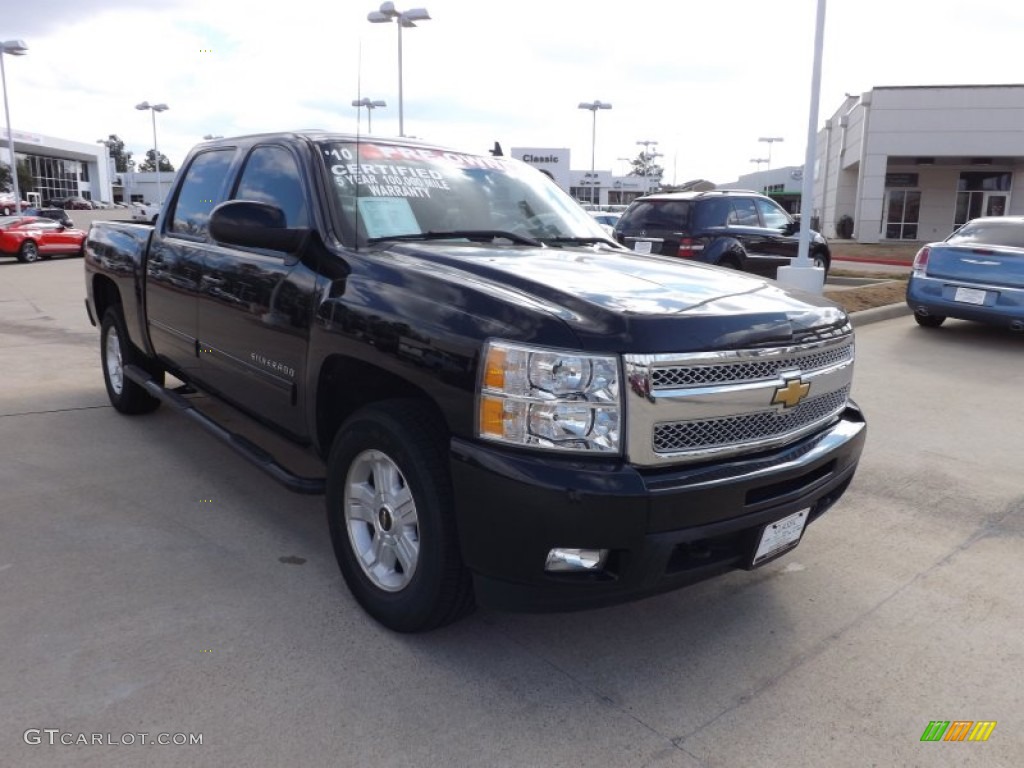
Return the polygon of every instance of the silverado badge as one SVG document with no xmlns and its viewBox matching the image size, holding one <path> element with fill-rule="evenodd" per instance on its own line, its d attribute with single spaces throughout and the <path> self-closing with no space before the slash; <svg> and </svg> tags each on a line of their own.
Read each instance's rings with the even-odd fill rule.
<svg viewBox="0 0 1024 768">
<path fill-rule="evenodd" d="M 775 389 L 772 401 L 772 405 L 781 405 L 786 409 L 792 408 L 798 404 L 808 395 L 810 388 L 810 383 L 804 382 L 799 378 L 787 379 L 784 385 Z"/>
</svg>

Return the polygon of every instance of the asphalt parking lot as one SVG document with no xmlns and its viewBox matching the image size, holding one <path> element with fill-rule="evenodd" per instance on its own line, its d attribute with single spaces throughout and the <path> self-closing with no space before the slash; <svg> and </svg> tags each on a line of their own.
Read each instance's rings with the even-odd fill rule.
<svg viewBox="0 0 1024 768">
<path fill-rule="evenodd" d="M 809 529 L 799 549 L 771 565 L 629 605 L 585 613 L 531 616 L 481 611 L 459 624 L 424 636 L 396 636 L 367 619 L 347 593 L 331 554 L 321 498 L 291 495 L 169 409 L 130 419 L 109 408 L 99 368 L 98 333 L 85 318 L 82 261 L 63 259 L 29 265 L 0 260 L 0 700 L 0 764 L 15 766 L 239 765 L 358 766 L 1018 766 L 1024 763 L 1024 421 L 1020 401 L 1024 369 L 1024 336 L 955 321 L 931 332 L 902 317 L 859 327 L 855 397 L 870 417 L 868 444 L 859 473 L 843 501 Z M 920 742 L 932 720 L 997 721 L 986 743 Z M 140 734 L 201 734 L 202 744 L 142 745 Z M 59 744 L 63 735 L 101 734 L 104 744 Z M 129 733 L 135 744 L 108 744 Z"/>
</svg>

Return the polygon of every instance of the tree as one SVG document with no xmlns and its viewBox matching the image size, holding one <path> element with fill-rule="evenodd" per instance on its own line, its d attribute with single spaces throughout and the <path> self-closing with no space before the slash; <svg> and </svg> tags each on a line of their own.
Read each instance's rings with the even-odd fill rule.
<svg viewBox="0 0 1024 768">
<path fill-rule="evenodd" d="M 156 170 L 155 151 L 151 149 L 146 151 L 146 160 L 138 165 L 138 171 L 152 171 Z M 174 172 L 174 167 L 163 153 L 160 153 L 159 160 L 159 170 L 162 172 Z"/>
<path fill-rule="evenodd" d="M 115 134 L 110 134 L 107 141 L 107 145 L 109 149 L 110 157 L 114 160 L 116 172 L 123 173 L 129 171 L 129 163 L 132 157 L 132 152 L 124 150 L 124 142 Z"/>
<path fill-rule="evenodd" d="M 661 153 L 649 152 L 642 150 L 635 159 L 631 161 L 632 169 L 628 174 L 632 176 L 638 176 L 653 179 L 659 182 L 662 177 L 665 170 L 654 161 Z"/>
<path fill-rule="evenodd" d="M 17 163 L 19 193 L 24 200 L 27 192 L 35 190 L 35 180 L 25 160 L 22 160 Z M 9 164 L 0 163 L 0 191 L 9 193 L 13 193 L 13 182 Z"/>
</svg>

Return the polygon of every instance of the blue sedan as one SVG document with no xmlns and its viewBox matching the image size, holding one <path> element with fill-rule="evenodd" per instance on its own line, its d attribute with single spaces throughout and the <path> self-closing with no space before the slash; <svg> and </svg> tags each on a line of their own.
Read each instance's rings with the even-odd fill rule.
<svg viewBox="0 0 1024 768">
<path fill-rule="evenodd" d="M 906 299 L 919 325 L 931 328 L 939 327 L 948 317 L 999 325 L 1017 331 L 1024 331 L 1024 216 L 982 217 L 968 222 L 942 242 L 925 245 L 916 255 L 907 288 Z"/>
</svg>

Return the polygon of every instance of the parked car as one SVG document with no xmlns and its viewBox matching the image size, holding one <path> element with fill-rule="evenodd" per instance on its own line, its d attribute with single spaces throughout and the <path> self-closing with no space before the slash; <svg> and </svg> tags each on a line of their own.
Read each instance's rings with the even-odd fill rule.
<svg viewBox="0 0 1024 768">
<path fill-rule="evenodd" d="M 906 299 L 918 324 L 930 328 L 937 328 L 949 317 L 1004 326 L 1016 331 L 1024 331 L 1024 216 L 998 216 L 971 220 L 943 241 L 926 245 L 916 254 L 907 288 Z"/>
<path fill-rule="evenodd" d="M 159 214 L 160 206 L 149 203 L 133 203 L 130 218 L 134 221 L 146 222 L 155 224 Z"/>
<path fill-rule="evenodd" d="M 13 195 L 7 194 L 3 195 L 0 195 L 0 215 L 6 216 L 14 214 L 16 210 L 16 200 Z M 22 202 L 22 208 L 23 212 L 27 205 L 25 202 Z"/>
<path fill-rule="evenodd" d="M 664 255 L 746 271 L 774 278 L 779 267 L 791 264 L 798 254 L 800 222 L 769 197 L 754 192 L 734 190 L 716 190 L 700 192 L 661 193 L 636 198 L 614 227 L 617 241 L 637 252 Z M 831 257 L 827 240 L 817 232 L 812 232 L 809 256 L 814 264 L 828 271 Z"/>
<path fill-rule="evenodd" d="M 91 201 L 82 197 L 72 196 L 58 201 L 58 206 L 66 210 L 92 210 L 93 208 Z"/>
<path fill-rule="evenodd" d="M 0 255 L 16 256 L 19 261 L 27 263 L 55 255 L 82 255 L 86 233 L 82 230 L 66 227 L 50 218 L 18 216 L 0 217 Z"/>
<path fill-rule="evenodd" d="M 51 207 L 45 208 L 27 208 L 22 211 L 23 215 L 28 216 L 47 218 L 54 220 L 62 224 L 63 226 L 71 228 L 75 226 L 73 221 L 64 209 Z"/>
</svg>

